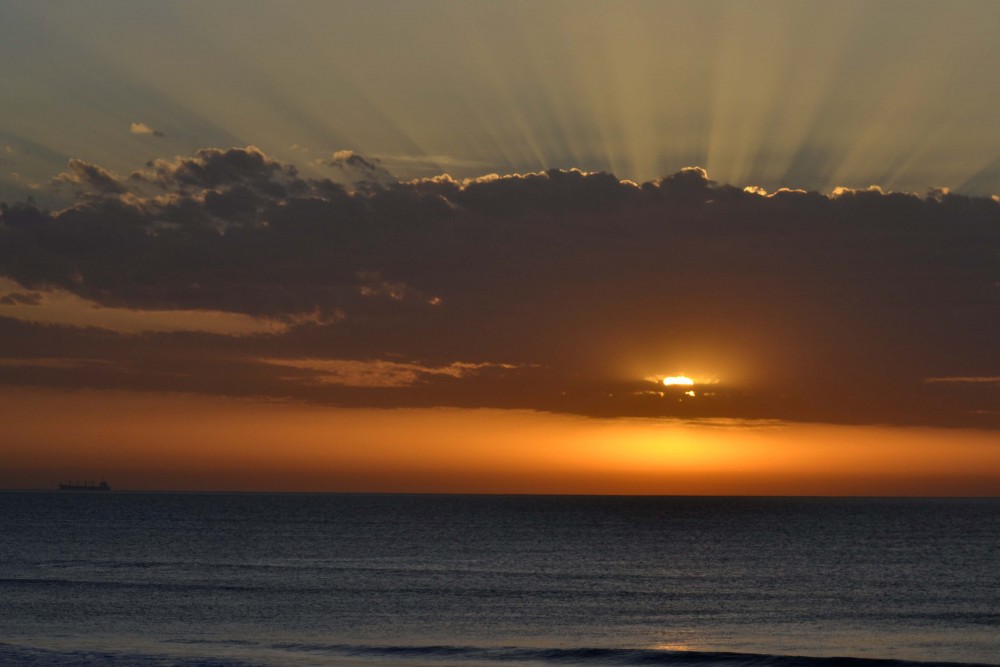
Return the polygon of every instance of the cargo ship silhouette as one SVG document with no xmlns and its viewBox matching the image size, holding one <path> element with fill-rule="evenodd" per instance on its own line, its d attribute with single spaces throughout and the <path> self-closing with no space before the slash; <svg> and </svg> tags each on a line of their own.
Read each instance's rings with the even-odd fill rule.
<svg viewBox="0 0 1000 667">
<path fill-rule="evenodd" d="M 106 481 L 102 480 L 99 484 L 94 484 L 87 482 L 81 483 L 60 483 L 58 486 L 59 490 L 68 491 L 110 491 L 111 488 Z"/>
</svg>

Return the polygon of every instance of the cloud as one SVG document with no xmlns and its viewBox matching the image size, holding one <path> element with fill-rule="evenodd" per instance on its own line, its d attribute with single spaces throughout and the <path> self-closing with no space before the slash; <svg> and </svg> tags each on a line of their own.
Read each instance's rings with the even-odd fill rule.
<svg viewBox="0 0 1000 667">
<path fill-rule="evenodd" d="M 924 382 L 931 383 L 948 383 L 995 384 L 1000 385 L 1000 376 L 976 376 L 974 377 L 948 377 L 926 378 Z"/>
<path fill-rule="evenodd" d="M 379 158 L 366 158 L 350 150 L 339 150 L 334 153 L 327 165 L 338 169 L 355 187 L 368 188 L 397 183 L 397 179 L 383 166 Z"/>
<path fill-rule="evenodd" d="M 122 376 L 106 368 L 72 371 L 103 387 L 126 382 L 154 389 L 283 396 L 343 405 L 449 405 L 529 408 L 582 414 L 998 426 L 993 383 L 924 380 L 1000 377 L 1000 202 L 936 189 L 925 195 L 841 188 L 830 194 L 783 189 L 770 193 L 716 183 L 697 166 L 638 185 L 603 172 L 556 170 L 458 180 L 444 175 L 402 182 L 389 178 L 375 160 L 347 151 L 332 156 L 339 169 L 373 179 L 352 190 L 330 179 L 307 177 L 251 145 L 152 161 L 126 179 L 76 159 L 55 181 L 81 195 L 67 208 L 48 212 L 26 204 L 4 204 L 0 221 L 0 274 L 16 281 L 5 302 L 10 356 L 51 357 L 36 341 L 54 336 L 64 357 L 116 359 L 117 349 L 134 349 L 137 356 L 162 354 L 191 374 L 182 381 L 149 362 Z M 59 321 L 30 318 L 14 294 L 71 295 L 94 309 L 164 315 L 221 313 L 279 325 L 275 331 L 250 331 L 237 340 L 220 330 L 159 333 L 154 353 L 148 329 L 117 330 L 114 344 L 75 332 L 52 332 L 73 322 L 102 327 L 78 314 Z M 716 379 L 710 391 L 651 390 L 646 378 L 670 375 Z M 371 360 L 380 360 L 394 382 L 335 382 L 330 378 L 369 377 Z M 453 375 L 427 370 L 454 368 L 457 359 L 477 370 Z M 279 359 L 308 360 L 311 366 L 271 363 Z M 62 371 L 47 367 L 43 376 L 53 383 Z M 26 381 L 31 369 L 18 367 L 16 382 Z"/>
<path fill-rule="evenodd" d="M 430 174 L 434 175 L 453 170 L 461 170 L 466 172 L 473 170 L 484 171 L 490 167 L 490 163 L 486 161 L 458 158 L 453 156 L 441 154 L 429 155 L 417 155 L 391 154 L 389 155 L 380 155 L 377 159 L 383 164 L 391 166 L 395 170 L 399 170 L 403 172 L 415 175 L 420 174 Z"/>
<path fill-rule="evenodd" d="M 143 135 L 151 135 L 155 137 L 161 138 L 165 136 L 165 134 L 159 130 L 155 130 L 144 123 L 140 122 L 133 122 L 130 126 L 130 131 L 132 134 Z"/>
<path fill-rule="evenodd" d="M 171 160 L 161 159 L 153 160 L 146 164 L 145 169 L 132 174 L 133 179 L 154 182 L 165 189 L 192 187 L 210 188 L 237 185 L 255 185 L 269 188 L 271 193 L 282 197 L 286 192 L 275 187 L 276 176 L 285 173 L 294 178 L 296 170 L 270 158 L 253 145 L 245 148 L 217 149 L 213 148 L 199 150 L 191 158 L 178 156 Z"/>
<path fill-rule="evenodd" d="M 427 366 L 417 363 L 408 363 L 386 360 L 302 359 L 262 359 L 263 363 L 308 371 L 306 375 L 290 378 L 294 381 L 355 387 L 409 387 L 426 381 L 433 376 L 442 376 L 450 378 L 462 378 L 492 369 L 516 369 L 513 364 L 453 362 L 442 366 Z"/>
<path fill-rule="evenodd" d="M 94 327 L 125 333 L 164 331 L 195 331 L 229 335 L 242 335 L 266 333 L 279 333 L 291 326 L 288 322 L 254 317 L 238 313 L 203 310 L 146 310 L 127 308 L 103 307 L 64 290 L 50 289 L 43 292 L 24 293 L 12 291 L 0 296 L 0 316 L 36 323 L 81 327 Z M 0 276 L 0 290 L 17 289 L 17 284 Z"/>
<path fill-rule="evenodd" d="M 116 176 L 97 165 L 90 164 L 78 159 L 70 159 L 69 164 L 69 170 L 59 174 L 52 179 L 52 185 L 70 184 L 99 195 L 124 193 L 126 189 Z"/>
<path fill-rule="evenodd" d="M 39 306 L 42 302 L 42 294 L 38 292 L 20 293 L 16 292 L 12 292 L 7 294 L 0 296 L 0 306 Z"/>
<path fill-rule="evenodd" d="M 0 358 L 0 367 L 36 367 L 54 369 L 76 369 L 94 364 L 101 365 L 105 365 L 109 363 L 105 360 L 101 360 L 50 358 L 38 357 L 40 358 L 26 358 L 18 359 Z"/>
</svg>

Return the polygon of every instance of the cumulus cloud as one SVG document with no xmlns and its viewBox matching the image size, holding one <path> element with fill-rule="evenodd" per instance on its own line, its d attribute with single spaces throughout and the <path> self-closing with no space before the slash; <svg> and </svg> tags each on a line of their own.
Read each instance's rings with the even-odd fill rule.
<svg viewBox="0 0 1000 667">
<path fill-rule="evenodd" d="M 281 185 L 281 181 L 296 178 L 297 171 L 293 166 L 285 165 L 267 156 L 254 145 L 243 148 L 220 149 L 212 148 L 198 150 L 193 157 L 176 157 L 171 160 L 158 159 L 148 162 L 143 169 L 132 174 L 133 180 L 153 182 L 165 189 L 193 187 L 206 189 L 239 185 L 251 186 L 265 191 L 274 196 L 283 196 L 288 193 Z"/>
<path fill-rule="evenodd" d="M 141 122 L 133 122 L 130 126 L 130 131 L 132 134 L 143 135 L 150 135 L 161 138 L 165 136 L 165 135 L 162 131 L 156 130 Z"/>
<path fill-rule="evenodd" d="M 90 164 L 82 160 L 72 158 L 69 162 L 69 170 L 56 175 L 51 182 L 56 186 L 67 184 L 80 187 L 85 191 L 91 191 L 95 194 L 122 194 L 127 190 L 116 176 L 97 165 Z"/>
<path fill-rule="evenodd" d="M 194 155 L 153 160 L 126 180 L 77 159 L 55 181 L 84 195 L 64 210 L 46 211 L 24 204 L 4 204 L 0 221 L 0 274 L 18 281 L 18 295 L 59 290 L 107 308 L 148 311 L 225 312 L 282 324 L 279 332 L 241 337 L 158 333 L 157 352 L 192 371 L 184 381 L 145 365 L 139 374 L 87 367 L 96 387 L 128 382 L 163 388 L 289 396 L 347 405 L 459 405 L 531 408 L 587 414 L 949 424 L 998 427 L 996 384 L 985 382 L 926 382 L 926 378 L 1000 377 L 1000 202 L 936 189 L 924 196 L 870 189 L 839 189 L 833 194 L 782 189 L 772 193 L 716 183 L 699 167 L 637 185 L 605 173 L 559 170 L 458 180 L 445 176 L 399 182 L 383 173 L 378 162 L 350 151 L 333 155 L 332 162 L 370 178 L 368 187 L 347 188 L 334 180 L 302 177 L 296 168 L 252 147 L 199 150 Z M 389 369 L 448 368 L 454 363 L 499 364 L 459 375 L 421 373 L 420 382 L 361 387 L 316 380 L 320 362 L 343 364 L 375 359 L 401 365 Z M 113 342 L 77 333 L 46 331 L 65 357 L 98 358 L 122 348 L 153 355 L 150 341 L 122 335 Z M 645 378 L 673 374 L 717 378 L 710 392 L 651 389 Z M 55 356 L 37 348 L 37 325 L 6 322 L 11 354 Z M 313 368 L 277 367 L 274 359 L 308 359 Z M 17 382 L 30 372 L 18 366 Z"/>
</svg>

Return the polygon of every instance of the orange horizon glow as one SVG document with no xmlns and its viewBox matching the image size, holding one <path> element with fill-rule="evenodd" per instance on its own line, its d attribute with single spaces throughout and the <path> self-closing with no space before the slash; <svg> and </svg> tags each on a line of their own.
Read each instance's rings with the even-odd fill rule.
<svg viewBox="0 0 1000 667">
<path fill-rule="evenodd" d="M 54 488 L 58 481 L 105 478 L 117 489 L 144 490 L 456 493 L 511 493 L 623 495 L 1000 495 L 1000 452 L 994 432 L 969 430 L 730 421 L 687 423 L 675 420 L 590 418 L 523 411 L 484 409 L 351 409 L 197 396 L 32 390 L 0 393 L 5 430 L 0 445 L 5 464 L 0 474 L 0 488 Z"/>
</svg>

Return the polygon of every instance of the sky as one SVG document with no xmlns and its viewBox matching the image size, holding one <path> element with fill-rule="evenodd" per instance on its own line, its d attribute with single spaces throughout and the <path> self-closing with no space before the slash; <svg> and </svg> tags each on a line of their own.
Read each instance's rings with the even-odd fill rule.
<svg viewBox="0 0 1000 667">
<path fill-rule="evenodd" d="M 1000 6 L 993 2 L 550 2 L 546 3 L 388 2 L 52 2 L 5 2 L 0 9 L 0 341 L 0 488 L 50 488 L 58 481 L 106 478 L 118 489 L 823 495 L 1000 495 L 1000 78 Z"/>
</svg>

